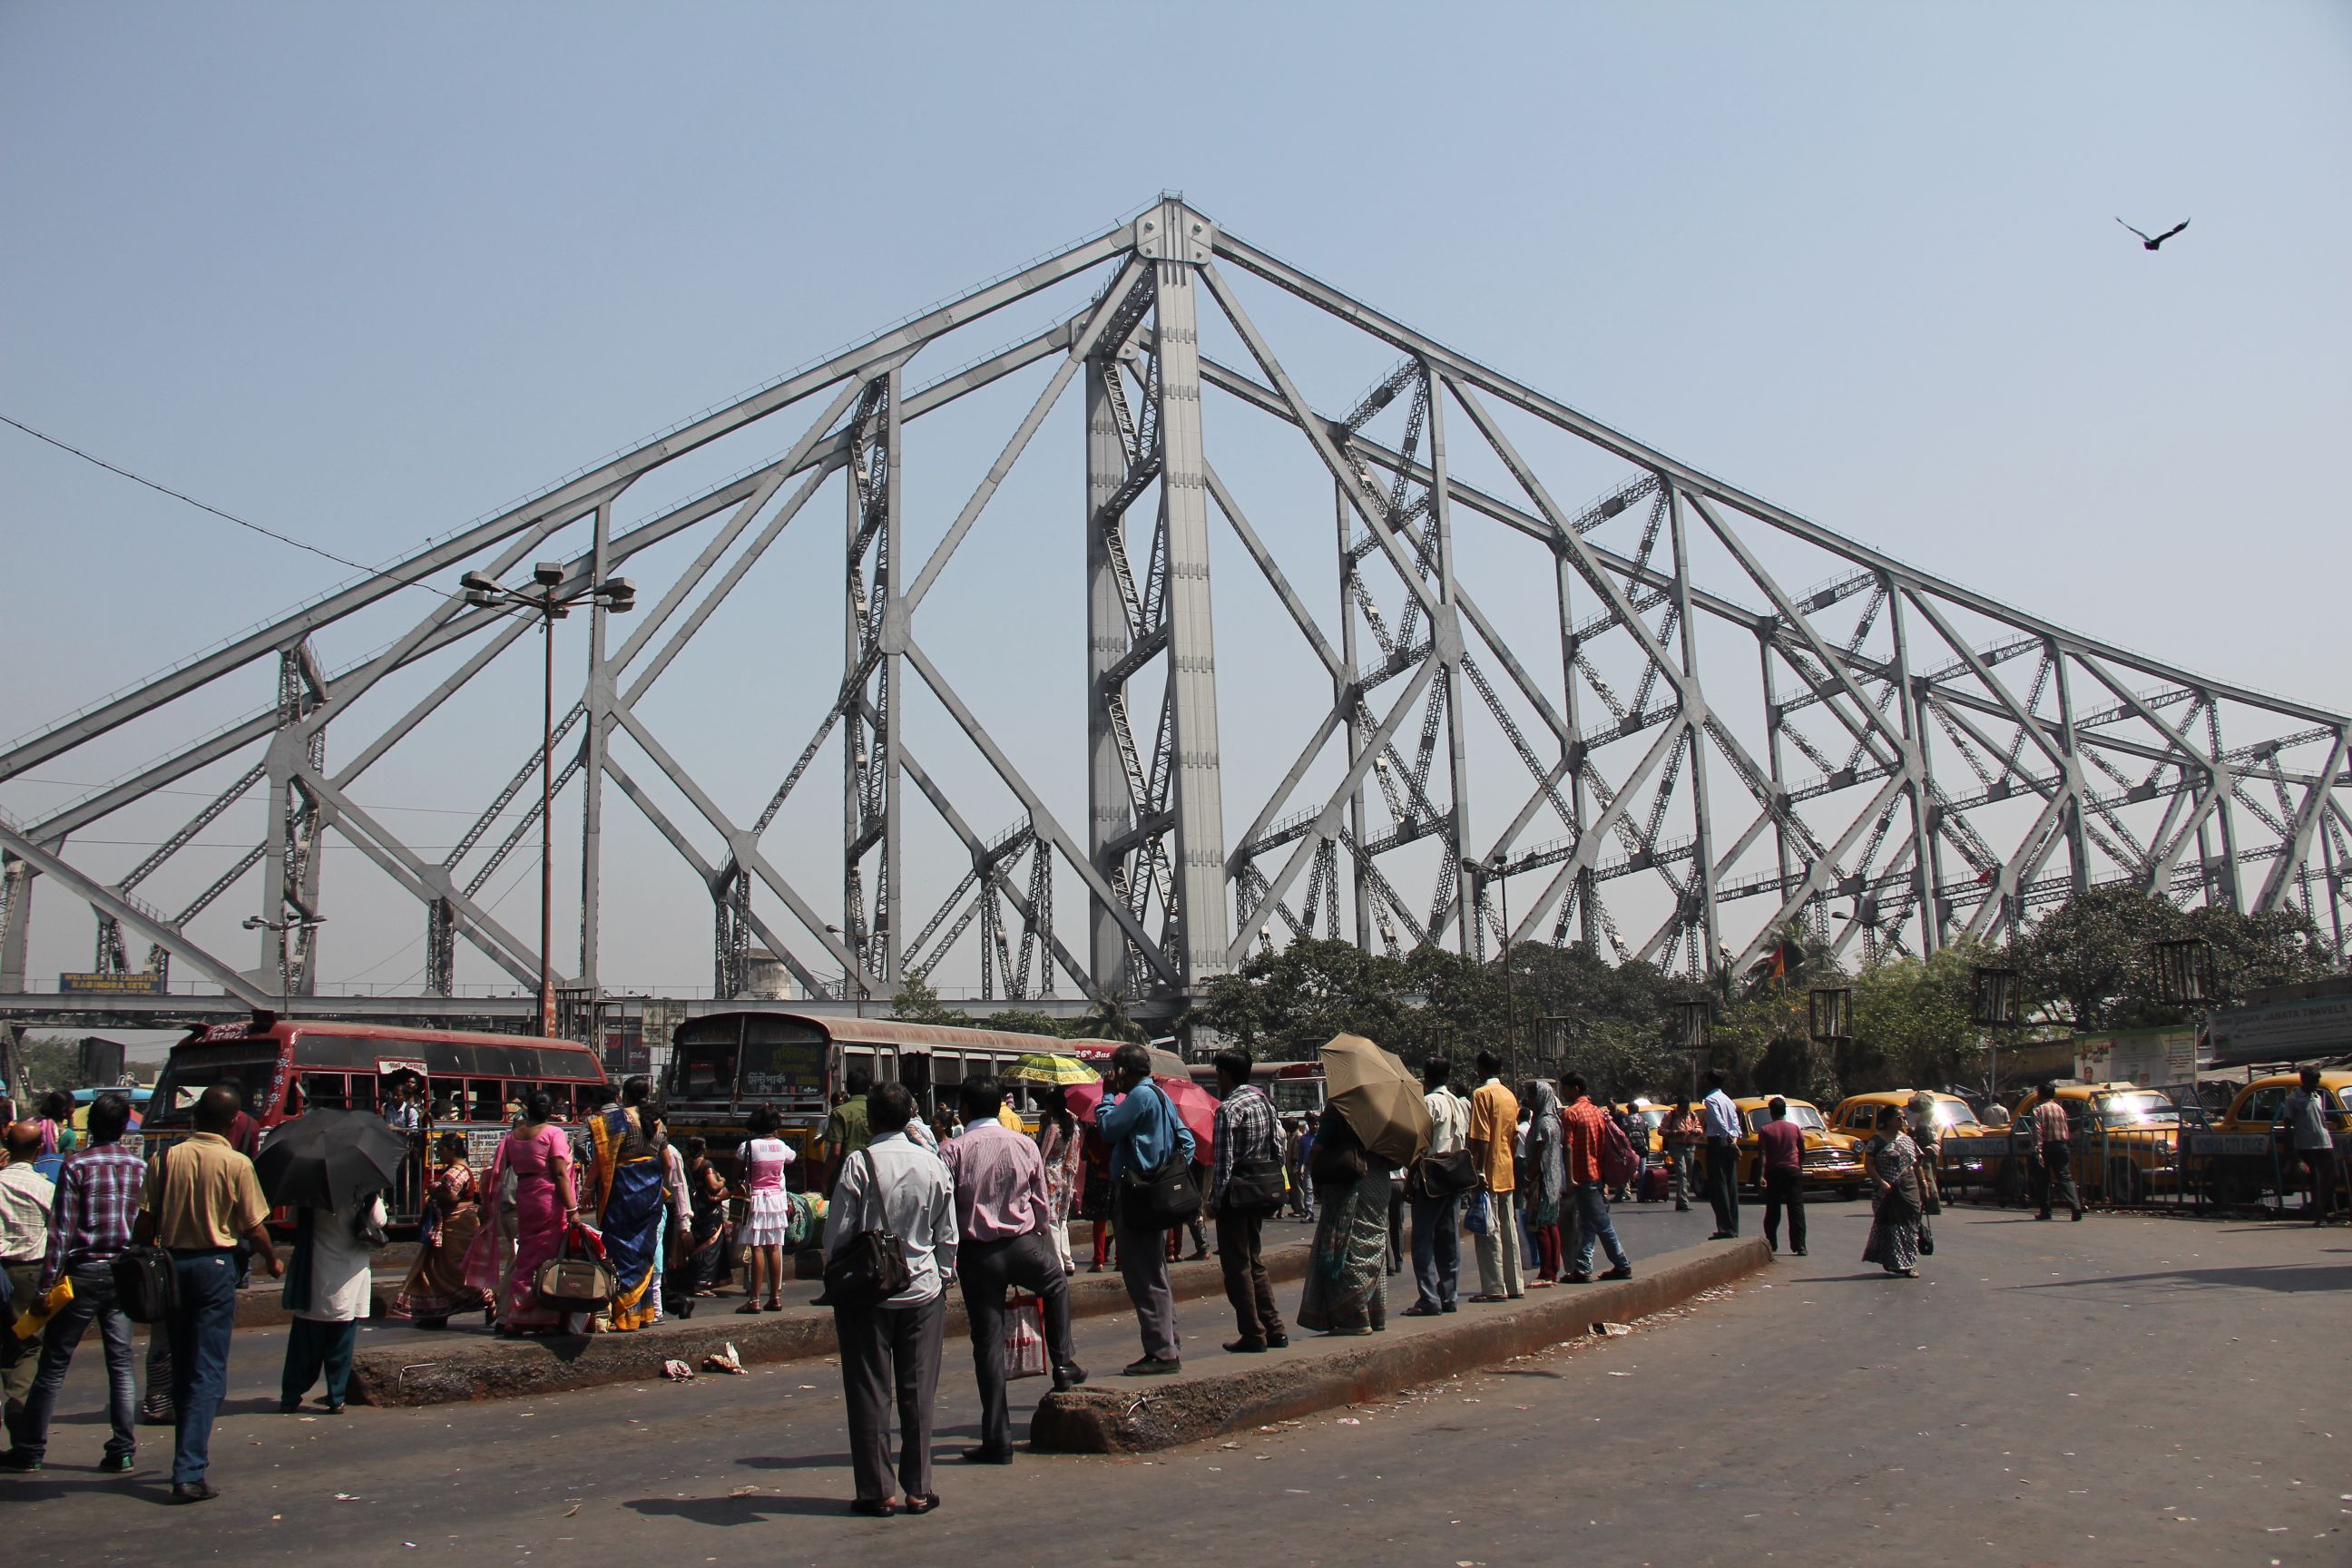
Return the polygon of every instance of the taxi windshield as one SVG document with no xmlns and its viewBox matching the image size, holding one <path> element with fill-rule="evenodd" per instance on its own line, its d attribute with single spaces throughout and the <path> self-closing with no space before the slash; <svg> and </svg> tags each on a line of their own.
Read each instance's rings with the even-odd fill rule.
<svg viewBox="0 0 2352 1568">
<path fill-rule="evenodd" d="M 1826 1124 L 1819 1111 L 1812 1105 L 1792 1104 L 1788 1105 L 1785 1120 L 1804 1131 L 1824 1130 Z M 1748 1113 L 1751 1130 L 1759 1131 L 1773 1120 L 1769 1107 L 1759 1107 Z"/>
<path fill-rule="evenodd" d="M 1935 1102 L 1934 1120 L 1937 1125 L 1948 1127 L 1975 1121 L 1976 1118 L 1970 1107 L 1963 1101 L 1939 1100 Z"/>
<path fill-rule="evenodd" d="M 2163 1094 L 2149 1090 L 2102 1095 L 2095 1100 L 2095 1110 L 2102 1124 L 2108 1127 L 2175 1126 L 2179 1124 L 2179 1109 Z"/>
</svg>

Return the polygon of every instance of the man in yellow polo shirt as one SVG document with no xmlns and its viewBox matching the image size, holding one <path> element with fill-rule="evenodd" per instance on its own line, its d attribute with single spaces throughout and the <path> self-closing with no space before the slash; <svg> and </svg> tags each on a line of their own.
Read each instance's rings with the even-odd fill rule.
<svg viewBox="0 0 2352 1568">
<path fill-rule="evenodd" d="M 1475 1062 L 1482 1082 L 1471 1096 L 1466 1141 L 1490 1208 L 1487 1232 L 1476 1238 L 1475 1249 L 1481 1289 L 1474 1301 L 1493 1302 L 1520 1299 L 1525 1293 L 1515 1199 L 1515 1147 L 1518 1106 L 1516 1096 L 1499 1081 L 1500 1060 L 1493 1052 L 1479 1051 Z"/>
<path fill-rule="evenodd" d="M 132 1243 L 159 1246 L 171 1252 L 176 1268 L 178 1306 L 167 1325 L 172 1352 L 175 1434 L 172 1496 L 176 1504 L 208 1500 L 218 1494 L 205 1482 L 211 1426 L 223 1398 L 236 1303 L 236 1243 L 246 1239 L 273 1278 L 284 1273 L 267 1229 L 268 1208 L 251 1161 L 230 1146 L 226 1137 L 242 1105 L 236 1087 L 221 1084 L 205 1091 L 192 1110 L 193 1135 L 165 1151 L 150 1166 Z"/>
</svg>

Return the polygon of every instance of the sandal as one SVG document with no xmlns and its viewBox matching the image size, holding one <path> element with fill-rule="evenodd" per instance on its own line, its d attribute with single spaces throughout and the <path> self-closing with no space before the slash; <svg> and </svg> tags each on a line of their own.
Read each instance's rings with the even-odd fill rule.
<svg viewBox="0 0 2352 1568">
<path fill-rule="evenodd" d="M 910 1515 L 925 1514 L 939 1508 L 941 1500 L 936 1493 L 910 1494 L 902 1505 L 905 1512 Z"/>
<path fill-rule="evenodd" d="M 761 1310 L 756 1300 L 748 1300 L 735 1310 L 737 1315 L 757 1315 Z"/>
</svg>

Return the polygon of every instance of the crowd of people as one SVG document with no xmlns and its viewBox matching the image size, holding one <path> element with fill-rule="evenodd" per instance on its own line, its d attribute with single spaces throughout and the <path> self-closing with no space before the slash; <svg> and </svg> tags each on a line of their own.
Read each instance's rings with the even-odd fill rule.
<svg viewBox="0 0 2352 1568">
<path fill-rule="evenodd" d="M 568 1127 L 544 1091 L 520 1100 L 486 1169 L 477 1173 L 462 1134 L 436 1139 L 415 1258 L 390 1312 L 426 1328 L 477 1311 L 502 1336 L 635 1331 L 717 1294 L 740 1259 L 744 1314 L 781 1310 L 785 1254 L 821 1242 L 842 1367 L 859 1513 L 934 1510 L 930 1437 L 950 1284 L 963 1299 L 982 1416 L 971 1463 L 1013 1462 L 1009 1377 L 1048 1373 L 1056 1391 L 1086 1382 L 1071 1333 L 1072 1220 L 1093 1221 L 1093 1269 L 1114 1261 L 1135 1312 L 1140 1352 L 1122 1374 L 1143 1379 L 1180 1373 L 1184 1358 L 1168 1268 L 1189 1232 L 1200 1258 L 1211 1225 L 1240 1355 L 1286 1347 L 1291 1328 L 1349 1338 L 1388 1328 L 1390 1279 L 1411 1268 L 1409 1318 L 1455 1313 L 1462 1300 L 1462 1233 L 1473 1236 L 1477 1304 L 1634 1273 L 1610 1212 L 1650 1176 L 1680 1210 L 1702 1189 L 1720 1239 L 1740 1235 L 1739 1111 L 1717 1070 L 1697 1104 L 1681 1100 L 1657 1124 L 1663 1167 L 1651 1166 L 1647 1124 L 1593 1098 L 1579 1073 L 1507 1086 L 1498 1057 L 1481 1051 L 1465 1097 L 1442 1058 L 1423 1067 L 1427 1139 L 1402 1161 L 1372 1146 L 1341 1107 L 1285 1120 L 1237 1047 L 1213 1058 L 1219 1094 L 1209 1137 L 1197 1138 L 1140 1046 L 1115 1051 L 1091 1118 L 1076 1116 L 1062 1088 L 1044 1088 L 1031 1135 L 995 1078 L 968 1078 L 933 1126 L 905 1086 L 853 1073 L 816 1141 L 834 1172 L 830 1198 L 791 1188 L 795 1152 L 770 1110 L 753 1110 L 732 1184 L 698 1137 L 673 1143 L 642 1077 Z M 173 1425 L 173 1499 L 207 1500 L 210 1430 L 224 1393 L 236 1291 L 252 1266 L 282 1279 L 289 1314 L 279 1408 L 292 1413 L 323 1383 L 321 1408 L 341 1412 L 387 1212 L 380 1189 L 332 1208 L 297 1206 L 290 1258 L 279 1259 L 254 1162 L 261 1133 L 232 1082 L 195 1100 L 191 1135 L 151 1160 L 128 1150 L 129 1099 L 101 1093 L 72 1131 L 54 1098 L 24 1121 L 0 1118 L 0 1273 L 9 1315 L 42 1313 L 37 1335 L 0 1334 L 9 1440 L 0 1469 L 38 1470 L 69 1363 L 90 1325 L 100 1328 L 109 1382 L 105 1472 L 129 1472 L 142 1419 Z M 1941 1125 L 1924 1094 L 1881 1109 L 1863 1153 L 1872 1215 L 1862 1260 L 1908 1279 L 1934 1251 Z M 1767 1246 L 1807 1255 L 1803 1132 L 1776 1096 L 1755 1128 Z M 2025 1121 L 2038 1219 L 2082 1215 L 2063 1107 L 2047 1082 Z M 114 1263 L 149 1244 L 168 1252 L 178 1303 L 151 1335 L 144 1403 Z M 1315 1226 L 1301 1295 L 1286 1320 L 1265 1264 L 1265 1225 L 1286 1210 Z M 2315 1074 L 2279 1118 L 2318 1184 L 2334 1171 Z M 612 1289 L 593 1311 L 541 1298 L 544 1266 L 583 1256 L 605 1264 Z M 383 1114 L 396 1131 L 431 1136 L 413 1094 L 394 1094 Z"/>
</svg>

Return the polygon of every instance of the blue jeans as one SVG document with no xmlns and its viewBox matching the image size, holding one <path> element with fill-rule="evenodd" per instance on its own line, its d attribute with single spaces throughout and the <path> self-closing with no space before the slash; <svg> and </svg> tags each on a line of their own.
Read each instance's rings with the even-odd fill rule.
<svg viewBox="0 0 2352 1568">
<path fill-rule="evenodd" d="M 36 1380 L 12 1436 L 14 1447 L 37 1459 L 46 1454 L 47 1431 L 72 1356 L 91 1321 L 100 1326 L 110 1384 L 109 1413 L 111 1434 L 104 1451 L 109 1458 L 135 1453 L 136 1377 L 131 1321 L 115 1305 L 115 1289 L 110 1266 L 100 1262 L 71 1270 L 73 1300 L 47 1325 Z"/>
<path fill-rule="evenodd" d="M 1596 1241 L 1604 1248 L 1613 1267 L 1630 1268 L 1630 1260 L 1614 1229 L 1603 1184 L 1597 1183 L 1578 1183 L 1570 1189 L 1581 1227 L 1570 1269 L 1572 1274 L 1589 1273 L 1592 1262 Z"/>
<path fill-rule="evenodd" d="M 226 1392 L 226 1367 L 235 1315 L 236 1263 L 233 1249 L 173 1250 L 180 1302 L 168 1325 L 173 1359 L 173 1394 L 175 1408 L 175 1441 L 172 1479 L 174 1486 L 202 1482 L 205 1478 L 212 1426 Z"/>
<path fill-rule="evenodd" d="M 1416 1194 L 1410 1197 L 1412 1215 L 1412 1251 L 1419 1306 L 1435 1310 L 1455 1304 L 1460 1269 L 1459 1195 L 1435 1199 Z"/>
</svg>

